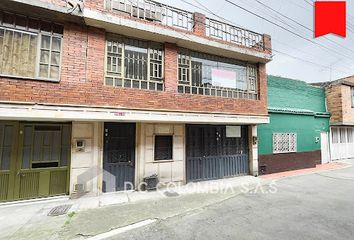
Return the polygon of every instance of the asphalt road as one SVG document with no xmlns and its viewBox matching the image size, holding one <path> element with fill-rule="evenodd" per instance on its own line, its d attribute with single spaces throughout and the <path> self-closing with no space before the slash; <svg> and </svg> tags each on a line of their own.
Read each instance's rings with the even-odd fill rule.
<svg viewBox="0 0 354 240">
<path fill-rule="evenodd" d="M 344 169 L 294 177 L 279 180 L 276 185 L 277 189 L 276 193 L 269 188 L 259 189 L 255 192 L 239 195 L 220 203 L 196 211 L 192 211 L 182 216 L 178 216 L 156 222 L 150 225 L 117 235 L 110 239 L 149 239 L 153 240 L 162 239 L 250 239 L 283 239 L 354 239 L 354 167 Z"/>
</svg>

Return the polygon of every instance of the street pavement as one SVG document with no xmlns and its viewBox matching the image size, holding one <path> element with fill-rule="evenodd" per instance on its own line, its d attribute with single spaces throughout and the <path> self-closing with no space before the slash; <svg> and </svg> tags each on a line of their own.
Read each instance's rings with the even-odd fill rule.
<svg viewBox="0 0 354 240">
<path fill-rule="evenodd" d="M 271 239 L 332 239 L 353 239 L 354 233 L 354 167 L 342 169 L 292 177 L 282 179 L 276 182 L 276 188 L 260 187 L 246 194 L 242 194 L 200 209 L 193 210 L 184 214 L 161 220 L 146 226 L 119 234 L 108 239 L 122 239 L 126 240 L 133 239 L 149 239 L 153 240 L 164 239 L 246 239 L 260 239 L 264 240 Z"/>
</svg>

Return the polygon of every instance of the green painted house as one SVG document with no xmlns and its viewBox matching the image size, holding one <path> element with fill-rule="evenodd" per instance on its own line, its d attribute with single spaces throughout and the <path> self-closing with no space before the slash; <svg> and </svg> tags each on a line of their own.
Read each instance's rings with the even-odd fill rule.
<svg viewBox="0 0 354 240">
<path fill-rule="evenodd" d="M 270 123 L 259 126 L 258 130 L 259 150 L 259 170 L 260 174 L 266 174 L 291 170 L 314 167 L 319 164 L 329 161 L 328 141 L 329 123 L 329 114 L 326 109 L 325 92 L 324 88 L 310 85 L 303 81 L 274 76 L 269 75 L 268 78 L 268 108 L 270 119 Z"/>
</svg>

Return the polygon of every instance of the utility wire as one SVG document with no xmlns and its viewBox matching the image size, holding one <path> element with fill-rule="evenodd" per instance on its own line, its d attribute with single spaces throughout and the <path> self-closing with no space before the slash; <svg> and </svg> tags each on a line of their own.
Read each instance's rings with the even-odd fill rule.
<svg viewBox="0 0 354 240">
<path fill-rule="evenodd" d="M 318 43 L 299 34 L 290 30 L 283 26 L 264 17 L 245 8 L 229 0 L 224 0 L 227 2 L 236 7 L 253 15 L 259 18 L 276 26 L 302 39 L 320 47 L 326 49 L 326 50 L 342 56 L 351 60 L 352 60 L 352 57 L 347 56 L 341 53 L 334 51 L 332 50 L 334 49 L 329 48 L 326 46 L 322 44 Z"/>
<path fill-rule="evenodd" d="M 205 11 L 209 13 L 214 16 L 218 17 L 218 18 L 230 23 L 241 28 L 246 28 L 238 24 L 234 23 L 231 21 L 227 19 L 216 14 L 210 10 L 200 3 L 202 7 L 200 7 L 185 0 L 180 0 L 183 2 L 187 4 L 197 8 L 203 11 Z M 273 48 L 271 49 L 265 49 L 268 50 L 273 51 L 286 56 L 294 59 L 312 64 L 322 68 L 330 69 L 330 67 L 313 62 L 309 60 L 298 57 L 281 51 Z M 344 73 L 350 75 L 352 75 L 353 74 L 339 69 L 337 68 L 331 68 L 334 69 L 335 69 L 339 72 Z M 207 24 L 200 22 L 201 23 L 205 25 Z M 188 36 L 186 37 L 190 39 Z"/>
<path fill-rule="evenodd" d="M 311 32 L 313 32 L 314 31 L 310 28 L 295 20 L 289 17 L 274 9 L 269 6 L 258 0 L 254 0 L 257 2 L 268 9 L 269 9 L 274 12 L 287 19 L 303 28 Z M 338 43 L 327 37 L 324 37 L 324 39 L 325 39 L 344 49 L 348 50 L 353 53 L 354 53 L 354 51 L 351 49 L 341 45 L 341 44 Z"/>
<path fill-rule="evenodd" d="M 352 23 L 347 22 L 347 29 L 349 32 L 354 33 L 354 25 L 350 24 Z M 314 2 L 309 0 L 304 0 L 305 2 L 311 6 L 314 6 L 313 3 L 314 5 Z M 351 14 L 350 16 L 348 12 L 347 15 L 347 16 L 351 17 Z"/>
</svg>

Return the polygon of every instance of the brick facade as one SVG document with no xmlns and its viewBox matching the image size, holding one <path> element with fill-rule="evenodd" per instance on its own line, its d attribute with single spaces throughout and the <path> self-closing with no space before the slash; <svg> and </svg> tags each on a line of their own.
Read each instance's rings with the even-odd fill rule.
<svg viewBox="0 0 354 240">
<path fill-rule="evenodd" d="M 238 99 L 177 93 L 178 76 L 177 57 L 178 43 L 165 43 L 165 91 L 152 91 L 108 86 L 104 86 L 105 38 L 106 34 L 105 30 L 76 23 L 65 23 L 63 39 L 61 71 L 60 83 L 14 78 L 0 77 L 0 101 L 8 101 L 40 103 L 97 106 L 105 106 L 134 109 L 141 109 L 217 113 L 252 115 L 267 115 L 267 91 L 265 63 L 258 63 L 258 78 L 259 100 L 243 99 Z M 233 45 L 235 44 L 213 38 L 207 37 L 205 33 L 205 23 L 206 16 L 200 13 L 194 13 L 195 24 L 192 32 L 165 26 L 157 22 L 153 22 L 131 17 L 124 13 L 109 11 L 105 9 L 104 0 L 84 0 L 85 8 L 123 18 L 128 18 L 134 21 L 157 26 L 162 29 L 169 28 L 184 34 L 189 34 Z M 66 1 L 58 0 L 39 0 L 61 8 L 66 7 Z M 271 47 L 270 36 L 264 34 L 263 41 L 268 53 Z M 262 50 L 246 48 L 251 55 Z"/>
<path fill-rule="evenodd" d="M 137 109 L 149 109 L 179 111 L 226 113 L 234 114 L 267 115 L 266 100 L 266 85 L 265 64 L 259 64 L 259 72 L 260 100 L 237 99 L 186 94 L 177 93 L 177 47 L 172 44 L 165 44 L 166 61 L 165 61 L 166 91 L 159 92 L 155 91 L 141 90 L 108 86 L 104 86 L 105 31 L 97 28 L 82 26 L 70 23 L 66 23 L 64 31 L 64 37 L 62 55 L 61 78 L 59 83 L 13 78 L 8 78 L 0 77 L 0 101 L 10 101 L 61 104 L 88 105 L 93 106 L 107 106 Z"/>
<path fill-rule="evenodd" d="M 352 93 L 351 89 L 353 88 L 354 84 L 354 77 L 350 77 L 338 80 L 332 82 L 326 86 L 326 90 L 327 104 L 328 110 L 331 114 L 330 124 L 349 124 L 351 125 L 354 124 L 354 109 L 352 106 Z"/>
<path fill-rule="evenodd" d="M 326 89 L 326 93 L 327 105 L 328 110 L 331 114 L 330 122 L 333 123 L 343 122 L 342 98 L 342 86 L 340 85 L 332 85 L 334 86 L 330 86 Z"/>
</svg>

